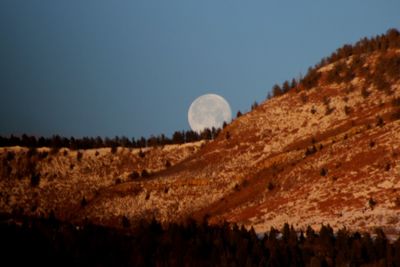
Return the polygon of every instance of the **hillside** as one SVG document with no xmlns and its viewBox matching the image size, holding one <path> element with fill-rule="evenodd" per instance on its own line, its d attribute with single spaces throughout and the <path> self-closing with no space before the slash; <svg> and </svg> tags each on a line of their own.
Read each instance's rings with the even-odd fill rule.
<svg viewBox="0 0 400 267">
<path fill-rule="evenodd" d="M 163 222 L 183 220 L 190 216 L 200 220 L 207 219 L 210 223 L 233 222 L 254 227 L 257 232 L 263 232 L 274 226 L 280 228 L 286 221 L 299 229 L 329 223 L 332 227 L 371 231 L 376 227 L 381 227 L 388 233 L 398 233 L 400 228 L 399 210 L 400 206 L 400 56 L 399 35 L 389 38 L 393 32 L 388 32 L 388 46 L 384 42 L 364 41 L 369 47 L 356 52 L 357 46 L 348 53 L 346 47 L 310 71 L 302 82 L 266 101 L 250 112 L 234 120 L 213 141 L 145 150 L 145 157 L 140 157 L 138 150 L 120 149 L 114 154 L 104 148 L 96 157 L 95 150 L 85 151 L 82 159 L 78 160 L 75 151 L 59 152 L 43 159 L 38 155 L 33 156 L 35 165 L 31 168 L 25 148 L 5 148 L 0 150 L 2 160 L 0 188 L 1 196 L 0 211 L 5 212 L 18 212 L 36 216 L 47 215 L 53 210 L 56 217 L 77 222 L 87 220 L 101 224 L 119 226 L 122 218 L 135 222 L 144 218 L 155 218 Z M 140 172 L 145 169 L 153 174 L 149 177 L 131 179 L 129 175 L 134 171 Z M 32 168 L 35 174 L 40 174 L 40 183 L 32 185 Z M 166 160 L 170 161 L 172 167 L 166 168 Z M 398 41 L 391 45 L 393 38 Z"/>
<path fill-rule="evenodd" d="M 0 148 L 0 153 L 2 157 L 0 192 L 1 196 L 0 200 L 1 212 L 23 214 L 30 216 L 48 216 L 50 212 L 54 212 L 58 218 L 65 220 L 71 220 L 80 209 L 93 199 L 102 194 L 115 185 L 134 180 L 149 179 L 153 173 L 164 171 L 174 165 L 189 158 L 203 145 L 203 141 L 195 143 L 140 149 L 119 148 L 113 153 L 111 148 L 92 149 L 75 151 L 64 148 L 55 152 L 48 148 L 32 149 L 17 147 Z"/>
</svg>

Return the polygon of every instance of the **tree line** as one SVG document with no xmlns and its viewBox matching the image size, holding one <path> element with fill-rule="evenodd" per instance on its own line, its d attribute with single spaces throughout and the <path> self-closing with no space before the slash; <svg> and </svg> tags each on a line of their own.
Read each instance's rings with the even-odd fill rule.
<svg viewBox="0 0 400 267">
<path fill-rule="evenodd" d="M 190 220 L 183 224 L 171 224 L 163 226 L 155 220 L 148 222 L 143 221 L 133 226 L 126 217 L 122 217 L 121 228 L 116 229 L 87 224 L 78 226 L 60 222 L 52 216 L 47 219 L 24 218 L 22 223 L 3 218 L 0 223 L 0 244 L 4 262 L 9 262 L 13 265 L 54 266 L 363 266 L 400 266 L 400 238 L 393 242 L 389 242 L 382 230 L 377 229 L 374 237 L 367 233 L 352 232 L 342 229 L 335 233 L 329 225 L 323 225 L 318 232 L 309 227 L 305 232 L 296 230 L 286 223 L 281 230 L 273 229 L 261 236 L 257 235 L 253 228 L 249 229 L 228 224 L 210 226 L 206 222 L 200 223 Z"/>
<path fill-rule="evenodd" d="M 148 138 L 143 137 L 136 139 L 123 136 L 121 137 L 117 136 L 113 138 L 91 137 L 76 138 L 72 137 L 69 138 L 58 135 L 54 135 L 51 137 L 37 137 L 24 134 L 21 136 L 10 135 L 10 137 L 0 136 L 0 147 L 17 146 L 35 148 L 44 147 L 48 147 L 56 149 L 63 148 L 68 148 L 73 150 L 86 149 L 90 149 L 106 147 L 112 147 L 143 148 L 148 147 L 161 146 L 173 144 L 181 144 L 199 141 L 202 140 L 212 140 L 216 138 L 221 130 L 214 128 L 210 129 L 206 128 L 200 133 L 191 130 L 183 131 L 175 131 L 171 138 L 168 137 L 163 134 L 156 136 L 151 136 Z"/>
</svg>

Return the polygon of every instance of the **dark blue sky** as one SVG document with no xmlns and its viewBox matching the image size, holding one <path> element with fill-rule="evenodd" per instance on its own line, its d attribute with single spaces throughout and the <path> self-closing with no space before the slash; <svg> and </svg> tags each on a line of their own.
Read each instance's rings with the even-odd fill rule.
<svg viewBox="0 0 400 267">
<path fill-rule="evenodd" d="M 109 1 L 1 0 L 0 5 L 0 86 L 1 94 L 0 117 L 0 135 L 19 134 L 78 136 L 109 136 L 122 135 L 137 137 L 163 133 L 170 135 L 176 130 L 189 129 L 187 111 L 191 103 L 197 96 L 210 92 L 222 95 L 230 102 L 234 115 L 237 110 L 247 111 L 254 101 L 262 102 L 273 84 L 304 74 L 309 67 L 345 43 L 353 43 L 362 37 L 385 33 L 388 28 L 400 28 L 400 0 L 377 1 L 366 0 L 304 1 L 263 1 L 175 0 Z"/>
</svg>

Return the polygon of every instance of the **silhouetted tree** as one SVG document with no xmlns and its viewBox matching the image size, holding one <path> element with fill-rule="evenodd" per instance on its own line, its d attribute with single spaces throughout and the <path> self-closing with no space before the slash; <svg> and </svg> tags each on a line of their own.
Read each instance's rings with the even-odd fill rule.
<svg viewBox="0 0 400 267">
<path fill-rule="evenodd" d="M 199 141 L 200 139 L 200 137 L 198 133 L 191 130 L 185 132 L 185 138 L 186 142 L 192 142 Z"/>
<path fill-rule="evenodd" d="M 175 132 L 174 133 L 172 138 L 172 142 L 175 144 L 183 144 L 185 142 L 184 135 L 182 132 L 177 131 Z"/>
<path fill-rule="evenodd" d="M 200 135 L 201 139 L 206 140 L 211 140 L 212 138 L 212 133 L 210 129 L 209 128 L 205 128 L 201 133 Z"/>
<path fill-rule="evenodd" d="M 276 84 L 275 84 L 272 89 L 273 96 L 275 97 L 279 96 L 283 94 L 283 92 L 280 86 Z"/>
<path fill-rule="evenodd" d="M 297 82 L 295 78 L 293 78 L 291 82 L 290 88 L 291 87 L 292 88 L 296 88 L 297 86 Z"/>
<path fill-rule="evenodd" d="M 290 90 L 291 89 L 288 81 L 285 81 L 282 86 L 282 92 L 285 93 L 289 92 Z"/>
</svg>

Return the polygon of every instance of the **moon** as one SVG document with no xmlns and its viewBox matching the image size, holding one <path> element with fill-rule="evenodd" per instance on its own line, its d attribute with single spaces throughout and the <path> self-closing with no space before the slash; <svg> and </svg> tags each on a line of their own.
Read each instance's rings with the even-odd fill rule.
<svg viewBox="0 0 400 267">
<path fill-rule="evenodd" d="M 214 94 L 205 94 L 195 99 L 190 106 L 188 113 L 188 119 L 191 129 L 199 133 L 206 128 L 212 129 L 213 128 L 221 128 L 224 122 L 231 122 L 231 109 L 229 103 L 221 96 Z"/>
</svg>

